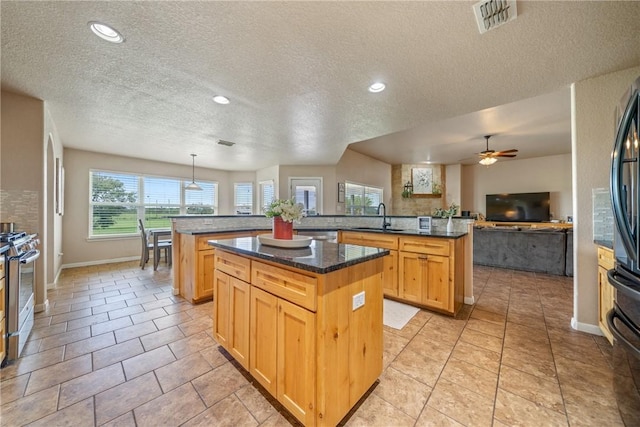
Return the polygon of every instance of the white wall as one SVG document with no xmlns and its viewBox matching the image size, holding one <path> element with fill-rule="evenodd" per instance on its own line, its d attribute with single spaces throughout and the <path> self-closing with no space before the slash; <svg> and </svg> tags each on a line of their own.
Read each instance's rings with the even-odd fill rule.
<svg viewBox="0 0 640 427">
<path fill-rule="evenodd" d="M 344 203 L 337 204 L 337 183 L 347 181 L 360 184 L 364 184 L 382 188 L 383 192 L 384 202 L 387 207 L 387 212 L 393 212 L 392 199 L 392 180 L 391 165 L 368 156 L 361 154 L 347 148 L 335 168 L 335 180 L 332 185 L 332 188 L 335 202 L 334 207 L 335 214 L 344 215 Z"/>
<path fill-rule="evenodd" d="M 63 218 L 64 235 L 62 240 L 64 265 L 88 263 L 96 261 L 113 260 L 139 256 L 141 250 L 139 237 L 88 240 L 89 226 L 89 169 L 96 169 L 191 179 L 192 173 L 191 165 L 172 164 L 65 148 L 64 153 L 65 175 L 65 214 Z M 219 215 L 232 215 L 233 197 L 233 182 L 230 172 L 195 167 L 195 179 L 215 181 L 219 183 Z M 232 176 L 245 178 L 245 174 L 239 175 Z M 231 189 L 230 193 L 225 191 Z"/>
<path fill-rule="evenodd" d="M 453 165 L 446 165 L 445 170 L 445 182 L 446 186 L 445 201 L 445 206 L 449 206 L 453 203 L 458 205 L 462 205 L 462 164 L 455 164 Z M 461 209 L 458 209 L 458 215 L 461 215 Z"/>
<path fill-rule="evenodd" d="M 573 214 L 572 201 L 572 171 L 571 154 L 560 155 L 520 160 L 499 161 L 493 165 L 487 167 L 481 165 L 463 166 L 462 179 L 462 198 L 461 209 L 486 214 L 486 195 L 502 193 L 551 192 L 551 210 L 554 218 L 563 219 Z"/>
<path fill-rule="evenodd" d="M 614 112 L 623 94 L 634 80 L 640 75 L 640 66 L 629 69 L 575 83 L 572 88 L 572 110 L 573 124 L 572 133 L 573 175 L 574 247 L 574 316 L 572 324 L 576 329 L 597 333 L 598 309 L 597 264 L 597 251 L 593 239 L 592 190 L 609 186 L 610 156 L 615 135 Z"/>
</svg>

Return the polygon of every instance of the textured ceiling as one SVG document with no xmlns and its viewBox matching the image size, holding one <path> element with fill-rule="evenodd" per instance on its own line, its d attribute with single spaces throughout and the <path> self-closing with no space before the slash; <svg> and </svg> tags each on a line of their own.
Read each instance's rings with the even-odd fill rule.
<svg viewBox="0 0 640 427">
<path fill-rule="evenodd" d="M 636 2 L 518 2 L 518 19 L 480 36 L 470 2 L 11 2 L 0 2 L 2 41 L 1 88 L 46 100 L 64 146 L 168 162 L 191 164 L 189 153 L 198 153 L 197 166 L 232 170 L 253 170 L 277 164 L 335 164 L 350 143 L 356 150 L 395 164 L 430 160 L 441 163 L 457 163 L 484 149 L 483 134 L 495 133 L 490 149 L 519 148 L 518 158 L 570 152 L 569 89 L 570 83 L 640 64 L 640 5 Z M 86 24 L 93 19 L 110 24 L 123 33 L 127 42 L 115 46 L 93 36 Z M 375 80 L 385 81 L 388 89 L 378 94 L 368 93 L 367 86 Z M 230 97 L 231 105 L 221 106 L 211 100 L 216 93 Z M 216 144 L 218 138 L 236 142 L 232 148 Z"/>
</svg>

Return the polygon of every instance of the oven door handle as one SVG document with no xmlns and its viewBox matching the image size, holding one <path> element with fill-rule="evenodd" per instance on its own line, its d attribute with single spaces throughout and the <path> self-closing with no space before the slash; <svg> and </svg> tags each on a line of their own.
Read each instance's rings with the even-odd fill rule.
<svg viewBox="0 0 640 427">
<path fill-rule="evenodd" d="M 32 262 L 38 259 L 40 255 L 40 251 L 36 249 L 37 250 L 30 251 L 26 254 L 25 255 L 24 257 L 20 258 L 20 263 L 23 264 L 27 264 Z"/>
<path fill-rule="evenodd" d="M 618 341 L 638 358 L 640 358 L 640 350 L 621 333 L 614 323 L 614 318 L 616 318 L 624 324 L 631 332 L 640 337 L 640 332 L 633 322 L 618 308 L 616 303 L 613 308 L 606 315 L 607 324 L 611 333 Z"/>
</svg>

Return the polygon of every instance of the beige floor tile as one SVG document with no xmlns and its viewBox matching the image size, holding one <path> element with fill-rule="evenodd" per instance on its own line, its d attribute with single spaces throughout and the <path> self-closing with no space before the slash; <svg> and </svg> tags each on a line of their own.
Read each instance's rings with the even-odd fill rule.
<svg viewBox="0 0 640 427">
<path fill-rule="evenodd" d="M 206 330 L 212 330 L 213 326 L 213 321 L 211 317 L 203 316 L 198 318 L 197 318 L 192 321 L 180 324 L 178 326 L 186 336 L 189 336 L 197 334 Z"/>
<path fill-rule="evenodd" d="M 493 401 L 495 396 L 498 380 L 498 374 L 489 370 L 477 366 L 454 358 L 452 358 L 447 363 L 440 377 L 441 378 L 477 393 Z"/>
<path fill-rule="evenodd" d="M 202 355 L 197 352 L 184 358 L 165 365 L 155 370 L 157 378 L 164 393 L 165 393 L 212 370 L 212 367 Z"/>
<path fill-rule="evenodd" d="M 624 426 L 620 416 L 614 394 L 611 390 L 592 389 L 573 385 L 561 384 L 561 388 L 563 392 L 567 416 L 571 425 L 582 426 L 592 426 L 596 427 L 603 426 Z"/>
<path fill-rule="evenodd" d="M 153 290 L 157 299 L 158 300 L 147 303 L 142 304 L 145 311 L 149 312 L 167 306 L 171 305 L 175 302 L 169 296 L 169 294 L 161 293 L 163 294 L 157 293 L 157 289 L 153 289 Z M 167 296 L 163 298 L 162 296 Z M 166 310 L 164 313 L 166 314 Z"/>
<path fill-rule="evenodd" d="M 135 324 L 131 326 L 125 327 L 115 331 L 116 341 L 119 342 L 123 342 L 128 340 L 146 335 L 157 331 L 155 324 L 151 321 L 147 321 L 147 322 Z"/>
<path fill-rule="evenodd" d="M 551 351 L 547 352 L 531 353 L 521 348 L 504 347 L 502 357 L 502 363 L 512 367 L 534 375 L 551 378 L 557 377 L 555 365 Z"/>
<path fill-rule="evenodd" d="M 427 405 L 424 409 L 417 421 L 414 427 L 463 427 L 463 424 L 460 423 L 438 411 L 432 407 Z"/>
<path fill-rule="evenodd" d="M 205 405 L 194 388 L 191 383 L 187 383 L 144 404 L 134 409 L 134 414 L 136 422 L 139 426 L 176 426 L 187 420 L 191 419 L 206 409 Z"/>
<path fill-rule="evenodd" d="M 63 323 L 72 320 L 84 317 L 91 316 L 92 314 L 91 307 L 86 309 L 73 311 L 56 315 L 50 317 L 50 325 L 53 325 Z M 34 324 L 34 331 L 38 329 Z"/>
<path fill-rule="evenodd" d="M 278 412 L 261 393 L 251 384 L 248 385 L 243 387 L 235 392 L 236 396 L 248 410 L 258 423 L 262 423 Z"/>
<path fill-rule="evenodd" d="M 212 368 L 220 366 L 229 361 L 230 356 L 223 348 L 216 343 L 214 345 L 206 348 L 198 352 L 208 361 Z"/>
<path fill-rule="evenodd" d="M 119 384 L 126 382 L 121 364 L 114 364 L 104 368 L 94 371 L 61 384 L 60 395 L 58 406 L 59 409 L 67 407 Z"/>
<path fill-rule="evenodd" d="M 208 335 L 204 332 L 200 332 L 169 344 L 169 347 L 176 357 L 176 358 L 180 359 L 192 354 L 203 350 L 212 346 L 217 346 L 217 343 Z M 181 328 L 180 328 L 181 332 L 185 331 Z"/>
<path fill-rule="evenodd" d="M 167 328 L 176 326 L 180 324 L 188 322 L 192 320 L 192 317 L 183 311 L 173 314 L 167 315 L 163 317 L 159 318 L 153 320 L 156 325 L 156 327 L 160 330 Z"/>
<path fill-rule="evenodd" d="M 67 361 L 64 361 L 54 365 L 32 372 L 24 395 L 28 395 L 83 375 L 92 371 L 91 355 L 87 354 Z"/>
<path fill-rule="evenodd" d="M 521 425 L 526 426 L 531 425 L 550 426 L 568 426 L 568 421 L 566 415 L 555 411 L 503 390 L 499 389 L 496 400 L 495 411 L 495 418 L 508 425 Z"/>
<path fill-rule="evenodd" d="M 58 398 L 59 387 L 57 385 L 16 400 L 12 402 L 4 403 L 0 407 L 0 412 L 2 415 L 2 426 L 21 426 L 37 420 L 55 412 Z"/>
<path fill-rule="evenodd" d="M 91 332 L 92 336 L 99 335 L 108 332 L 117 330 L 126 327 L 130 326 L 133 324 L 129 317 L 122 317 L 124 318 L 119 318 L 98 324 L 91 327 Z"/>
<path fill-rule="evenodd" d="M 373 393 L 415 419 L 417 419 L 421 412 L 433 388 L 417 381 L 405 374 L 390 367 L 385 370 L 381 376 L 379 385 L 374 389 Z"/>
<path fill-rule="evenodd" d="M 498 323 L 493 321 L 477 319 L 472 317 L 469 320 L 465 328 L 480 332 L 502 339 L 505 333 L 505 323 Z"/>
<path fill-rule="evenodd" d="M 436 382 L 440 375 L 445 365 L 444 361 L 437 361 L 430 358 L 430 353 L 425 351 L 420 353 L 413 351 L 406 347 L 396 358 L 391 364 L 390 367 L 399 371 L 422 383 L 431 387 L 435 386 Z"/>
<path fill-rule="evenodd" d="M 468 328 L 467 328 L 461 333 L 460 340 L 497 353 L 501 353 L 503 344 L 502 339 L 491 335 Z"/>
<path fill-rule="evenodd" d="M 99 369 L 108 365 L 122 361 L 143 353 L 144 349 L 139 339 L 135 339 L 99 350 L 92 353 L 93 359 L 93 369 Z"/>
<path fill-rule="evenodd" d="M 45 338 L 51 336 L 57 335 L 66 331 L 66 321 L 61 323 L 56 324 L 49 327 L 45 327 L 32 330 L 30 337 L 30 339 L 40 339 Z"/>
<path fill-rule="evenodd" d="M 209 407 L 245 386 L 249 383 L 245 378 L 231 363 L 228 362 L 223 365 L 195 379 L 191 382 L 202 398 L 207 406 Z"/>
<path fill-rule="evenodd" d="M 127 308 L 126 300 L 127 296 L 126 295 L 122 295 L 114 298 L 119 298 L 118 301 L 111 302 L 107 301 L 107 304 L 99 306 L 93 307 L 91 309 L 93 314 L 96 314 L 108 312 L 116 310 L 121 309 Z"/>
<path fill-rule="evenodd" d="M 120 416 L 157 397 L 163 394 L 154 374 L 150 372 L 146 374 L 102 392 L 95 396 L 95 411 L 96 421 L 98 425 L 103 424 Z"/>
<path fill-rule="evenodd" d="M 133 411 L 130 411 L 106 423 L 101 425 L 101 427 L 137 427 L 133 413 Z"/>
<path fill-rule="evenodd" d="M 588 387 L 598 387 L 610 391 L 613 383 L 613 372 L 605 365 L 597 367 L 589 363 L 584 362 L 583 360 L 571 359 L 563 357 L 556 357 L 554 358 L 559 379 L 562 385 L 566 384 Z"/>
<path fill-rule="evenodd" d="M 85 339 L 91 337 L 90 326 L 85 326 L 80 328 L 54 335 L 43 338 L 41 342 L 39 350 L 42 351 L 57 347 L 77 341 Z"/>
<path fill-rule="evenodd" d="M 29 425 L 31 427 L 74 426 L 94 426 L 94 404 L 92 398 L 88 398 L 73 405 L 60 410 L 40 419 Z"/>
<path fill-rule="evenodd" d="M 345 426 L 356 427 L 386 427 L 393 426 L 395 427 L 414 426 L 416 420 L 405 413 L 379 397 L 375 394 L 371 394 L 355 413 L 351 417 L 347 422 Z"/>
<path fill-rule="evenodd" d="M 460 341 L 455 347 L 451 355 L 452 357 L 469 363 L 491 371 L 495 373 L 499 373 L 500 359 L 500 354 L 465 342 Z"/>
<path fill-rule="evenodd" d="M 15 401 L 23 396 L 30 376 L 30 374 L 26 374 L 5 380 L 0 383 L 0 404 L 4 405 L 4 404 Z"/>
<path fill-rule="evenodd" d="M 140 340 L 146 351 L 183 339 L 185 337 L 181 330 L 176 326 L 172 326 L 140 337 Z"/>
<path fill-rule="evenodd" d="M 529 374 L 503 364 L 501 368 L 499 386 L 502 389 L 538 404 L 561 413 L 565 413 L 563 399 L 557 379 L 550 378 L 546 378 Z"/>
<path fill-rule="evenodd" d="M 262 427 L 285 427 L 293 424 L 286 419 L 281 413 L 277 412 L 269 417 L 269 418 L 259 425 Z"/>
<path fill-rule="evenodd" d="M 127 381 L 173 362 L 176 358 L 167 346 L 163 346 L 143 353 L 125 360 L 122 363 L 127 380 Z"/>
<path fill-rule="evenodd" d="M 144 311 L 140 313 L 131 315 L 130 317 L 134 324 L 145 323 L 155 319 L 160 318 L 167 316 L 167 312 L 161 308 L 157 308 L 149 311 Z"/>
<path fill-rule="evenodd" d="M 455 344 L 444 343 L 429 341 L 419 335 L 418 335 L 406 345 L 406 349 L 410 350 L 419 354 L 427 355 L 429 358 L 441 363 L 443 367 L 450 356 Z"/>
<path fill-rule="evenodd" d="M 50 350 L 42 351 L 36 354 L 21 357 L 15 361 L 11 362 L 0 371 L 1 378 L 3 380 L 31 372 L 57 363 L 63 361 L 64 347 L 58 347 Z"/>
<path fill-rule="evenodd" d="M 113 331 L 104 334 L 71 343 L 66 345 L 65 356 L 65 360 L 67 360 L 105 348 L 110 347 L 116 343 Z"/>
<path fill-rule="evenodd" d="M 128 306 L 117 309 L 111 310 L 108 311 L 109 320 L 113 320 L 119 318 L 124 317 L 143 312 L 144 310 L 141 305 L 134 305 L 132 306 Z"/>
<path fill-rule="evenodd" d="M 427 405 L 460 423 L 465 425 L 482 426 L 491 426 L 493 411 L 493 399 L 489 399 L 481 395 L 443 379 L 440 379 L 433 391 Z"/>
<path fill-rule="evenodd" d="M 249 412 L 245 406 L 241 403 L 235 395 L 231 395 L 217 403 L 210 408 L 185 423 L 183 427 L 193 427 L 200 426 L 204 427 L 213 426 L 257 426 L 258 423 Z"/>
</svg>

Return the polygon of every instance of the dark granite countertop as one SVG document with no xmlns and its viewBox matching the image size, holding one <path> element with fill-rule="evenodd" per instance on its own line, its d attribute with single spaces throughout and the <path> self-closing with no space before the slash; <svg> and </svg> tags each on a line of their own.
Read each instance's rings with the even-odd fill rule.
<svg viewBox="0 0 640 427">
<path fill-rule="evenodd" d="M 340 244 L 313 240 L 309 247 L 292 249 L 274 247 L 261 244 L 256 237 L 243 237 L 234 239 L 216 240 L 209 240 L 209 245 L 238 254 L 266 260 L 320 274 L 324 274 L 390 254 L 388 250 L 379 248 L 367 247 L 349 244 Z"/>
<path fill-rule="evenodd" d="M 595 239 L 594 242 L 595 244 L 609 249 L 613 249 L 613 241 L 609 240 L 603 240 Z"/>
<path fill-rule="evenodd" d="M 315 231 L 348 231 L 369 232 L 385 234 L 408 235 L 412 236 L 433 237 L 457 239 L 469 234 L 465 232 L 455 232 L 449 233 L 436 231 L 429 233 L 411 229 L 403 230 L 384 230 L 375 228 L 341 227 L 324 228 L 318 227 L 301 227 L 294 228 L 294 232 Z M 237 232 L 247 232 L 271 230 L 271 227 L 234 227 L 230 228 L 202 229 L 180 229 L 176 230 L 179 234 L 198 235 Z"/>
</svg>

